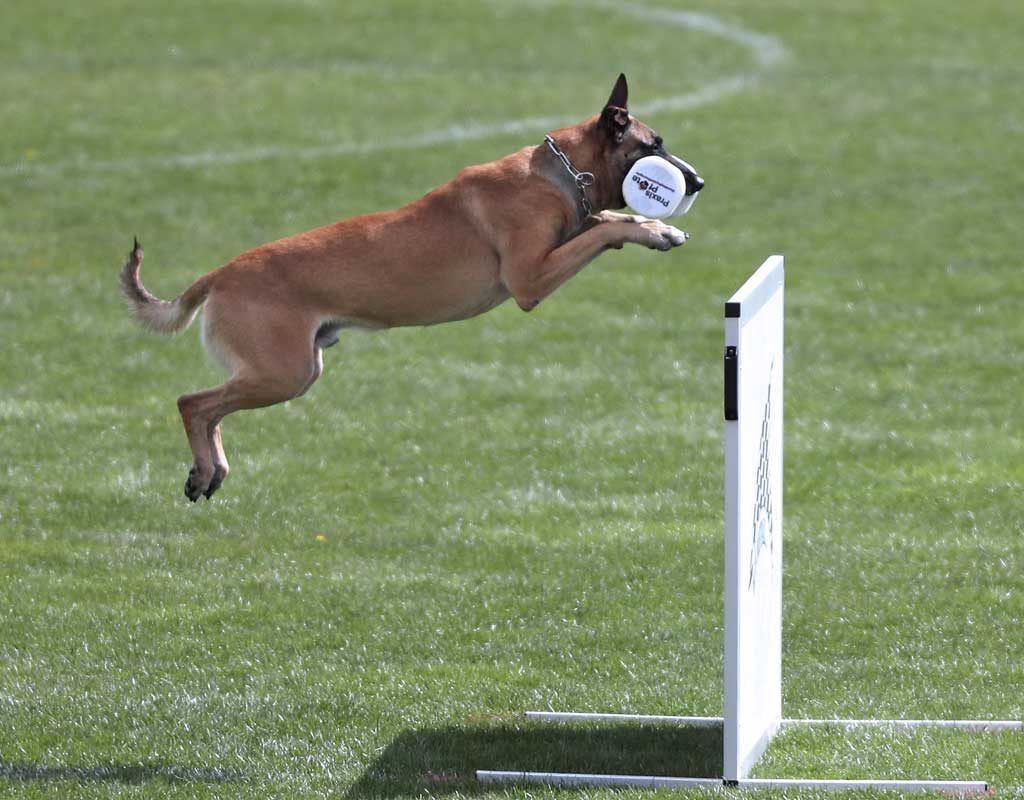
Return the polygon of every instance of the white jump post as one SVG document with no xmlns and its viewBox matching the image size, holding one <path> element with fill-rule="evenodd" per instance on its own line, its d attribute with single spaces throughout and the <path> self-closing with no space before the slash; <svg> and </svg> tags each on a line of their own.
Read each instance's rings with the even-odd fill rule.
<svg viewBox="0 0 1024 800">
<path fill-rule="evenodd" d="M 769 257 L 725 304 L 724 412 L 725 420 L 725 642 L 724 717 L 711 717 L 527 711 L 527 719 L 565 722 L 641 723 L 723 728 L 723 776 L 677 777 L 479 770 L 476 777 L 482 783 L 536 783 L 559 786 L 612 786 L 653 789 L 722 786 L 757 788 L 861 789 L 939 792 L 960 795 L 988 792 L 988 784 L 981 780 L 933 780 L 750 778 L 750 771 L 777 732 L 785 726 L 807 725 L 917 727 L 943 727 L 975 731 L 1024 730 L 1021 721 L 951 720 L 915 720 L 783 719 L 781 686 L 783 465 L 784 261 L 781 254 Z"/>
</svg>

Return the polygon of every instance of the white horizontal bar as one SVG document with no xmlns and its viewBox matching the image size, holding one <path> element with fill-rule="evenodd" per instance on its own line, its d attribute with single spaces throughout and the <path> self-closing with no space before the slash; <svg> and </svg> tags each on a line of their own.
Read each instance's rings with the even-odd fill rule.
<svg viewBox="0 0 1024 800">
<path fill-rule="evenodd" d="M 477 770 L 476 777 L 478 781 L 485 784 L 502 783 L 532 783 L 560 787 L 599 786 L 610 786 L 630 788 L 663 789 L 705 787 L 723 787 L 722 778 L 675 778 L 671 777 L 537 772 Z"/>
<path fill-rule="evenodd" d="M 874 790 L 914 792 L 936 792 L 956 795 L 983 794 L 988 792 L 988 785 L 985 781 L 903 780 L 863 779 L 795 779 L 773 778 L 759 779 L 747 778 L 735 782 L 739 788 L 800 789 L 818 789 L 836 791 L 865 789 Z"/>
<path fill-rule="evenodd" d="M 830 725 L 849 728 L 856 727 L 932 728 L 944 728 L 978 732 L 1012 730 L 1024 730 L 1024 722 L 1009 720 L 945 720 L 911 719 L 890 720 L 878 719 L 784 719 L 781 724 L 785 726 L 816 725 Z"/>
<path fill-rule="evenodd" d="M 1014 720 L 950 720 L 916 719 L 782 719 L 782 726 L 822 726 L 829 725 L 841 727 L 945 728 L 979 732 L 1011 730 L 1024 730 L 1024 721 Z M 524 716 L 530 720 L 564 722 L 578 721 L 583 722 L 613 722 L 667 724 L 688 727 L 719 727 L 723 725 L 723 717 L 659 715 L 647 715 L 616 713 L 525 711 Z"/>
<path fill-rule="evenodd" d="M 545 721 L 565 722 L 570 721 L 595 722 L 618 722 L 668 724 L 689 727 L 720 727 L 724 724 L 721 717 L 654 715 L 645 715 L 612 713 L 526 711 L 524 715 L 527 719 Z"/>
<path fill-rule="evenodd" d="M 512 783 L 533 783 L 558 787 L 609 786 L 628 788 L 661 789 L 732 786 L 747 789 L 813 789 L 835 791 L 868 789 L 873 790 L 915 792 L 935 792 L 957 795 L 985 794 L 989 785 L 983 781 L 902 780 L 864 779 L 847 780 L 835 779 L 787 779 L 783 778 L 743 779 L 727 784 L 720 778 L 674 777 L 542 772 L 477 770 L 476 779 L 483 784 Z"/>
</svg>

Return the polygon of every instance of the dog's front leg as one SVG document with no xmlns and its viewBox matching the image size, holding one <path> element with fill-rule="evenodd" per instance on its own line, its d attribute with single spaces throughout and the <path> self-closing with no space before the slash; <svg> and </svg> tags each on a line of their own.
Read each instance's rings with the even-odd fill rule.
<svg viewBox="0 0 1024 800">
<path fill-rule="evenodd" d="M 503 261 L 502 274 L 506 286 L 522 310 L 531 310 L 601 253 L 610 248 L 620 248 L 626 243 L 636 243 L 652 249 L 666 251 L 683 244 L 689 236 L 678 229 L 658 221 L 645 219 L 641 223 L 618 221 L 604 222 L 582 232 L 567 242 L 546 252 L 539 250 L 535 242 L 518 242 L 509 250 L 516 255 Z"/>
<path fill-rule="evenodd" d="M 626 214 L 605 210 L 591 214 L 586 217 L 583 221 L 577 234 L 578 235 L 591 229 L 596 226 L 613 222 L 622 222 L 635 224 L 652 221 L 648 218 L 640 215 Z"/>
<path fill-rule="evenodd" d="M 640 215 L 634 214 L 625 214 L 608 210 L 604 210 L 590 216 L 600 223 L 617 222 L 640 223 L 652 221 L 650 218 Z"/>
</svg>

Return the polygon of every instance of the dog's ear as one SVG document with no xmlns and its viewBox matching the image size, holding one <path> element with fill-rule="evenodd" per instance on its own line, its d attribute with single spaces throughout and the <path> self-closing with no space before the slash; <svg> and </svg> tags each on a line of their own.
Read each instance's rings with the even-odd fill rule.
<svg viewBox="0 0 1024 800">
<path fill-rule="evenodd" d="M 605 107 L 614 107 L 624 109 L 628 109 L 628 86 L 626 76 L 620 73 L 615 85 L 607 102 Z"/>
<path fill-rule="evenodd" d="M 620 74 L 608 100 L 600 116 L 599 127 L 606 131 L 616 144 L 623 142 L 626 130 L 631 121 L 628 111 L 628 85 L 624 74 Z"/>
</svg>

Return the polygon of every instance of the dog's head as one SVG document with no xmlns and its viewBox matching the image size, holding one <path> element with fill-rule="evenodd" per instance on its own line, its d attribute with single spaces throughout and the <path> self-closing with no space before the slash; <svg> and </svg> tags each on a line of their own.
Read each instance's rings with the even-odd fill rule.
<svg viewBox="0 0 1024 800">
<path fill-rule="evenodd" d="M 630 115 L 628 108 L 628 87 L 625 75 L 620 74 L 608 100 L 598 119 L 597 127 L 605 148 L 607 162 L 619 186 L 636 161 L 646 156 L 656 155 L 667 160 L 680 169 L 685 177 L 687 195 L 694 195 L 704 187 L 704 181 L 691 165 L 666 150 L 662 138 L 648 126 Z M 620 207 L 626 205 L 620 189 L 618 198 Z"/>
</svg>

